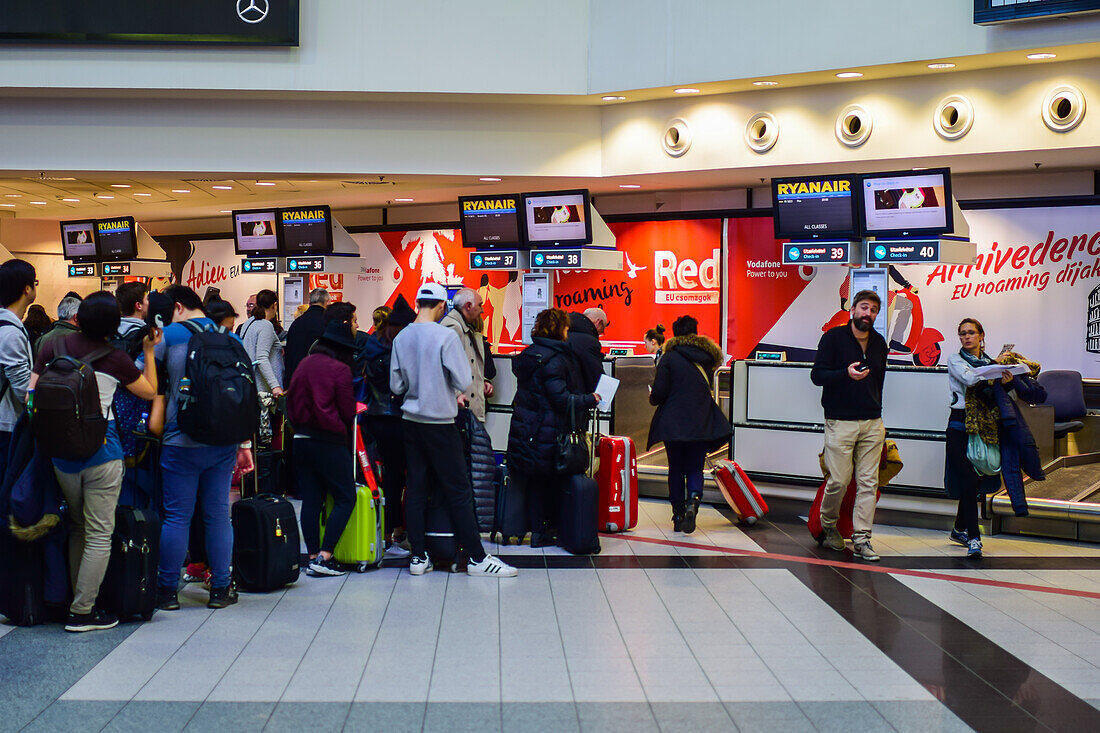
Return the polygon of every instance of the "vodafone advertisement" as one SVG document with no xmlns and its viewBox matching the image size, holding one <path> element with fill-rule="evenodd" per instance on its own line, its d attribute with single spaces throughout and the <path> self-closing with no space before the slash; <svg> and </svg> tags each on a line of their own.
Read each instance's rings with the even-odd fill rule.
<svg viewBox="0 0 1100 733">
<path fill-rule="evenodd" d="M 1073 369 L 1088 377 L 1100 377 L 1100 206 L 965 211 L 971 239 L 977 245 L 978 264 L 971 266 L 898 266 L 890 278 L 891 306 L 887 331 L 891 346 L 892 363 L 942 364 L 958 348 L 957 325 L 965 316 L 979 319 L 985 328 L 988 349 L 996 353 L 1004 343 L 1013 343 L 1017 352 L 1042 363 L 1045 369 Z M 771 298 L 747 302 L 732 294 L 733 307 L 728 317 L 731 351 L 736 329 L 746 330 L 745 319 L 758 331 L 767 326 L 759 340 L 761 348 L 787 351 L 788 360 L 811 359 L 823 327 L 846 320 L 841 301 L 849 295 L 846 267 L 778 268 L 767 262 L 742 258 L 746 277 L 755 280 L 771 279 L 769 272 L 791 271 Z M 778 260 L 778 247 L 767 260 Z M 735 251 L 731 232 L 731 260 Z M 913 286 L 906 289 L 899 278 Z"/>
</svg>

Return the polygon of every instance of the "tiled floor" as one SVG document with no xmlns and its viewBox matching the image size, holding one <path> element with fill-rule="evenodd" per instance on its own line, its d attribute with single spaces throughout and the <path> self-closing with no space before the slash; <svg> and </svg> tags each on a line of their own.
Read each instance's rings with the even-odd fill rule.
<svg viewBox="0 0 1100 733">
<path fill-rule="evenodd" d="M 152 622 L 74 638 L 55 627 L 0 628 L 0 730 L 187 730 L 572 731 L 833 730 L 906 731 L 1099 729 L 1100 713 L 1100 599 L 862 571 L 859 567 L 821 565 L 816 559 L 846 559 L 817 549 L 795 517 L 778 517 L 743 531 L 714 508 L 704 508 L 695 535 L 672 534 L 664 503 L 643 501 L 640 526 L 628 535 L 606 538 L 596 560 L 575 559 L 555 548 L 493 547 L 523 565 L 519 578 L 492 580 L 435 572 L 419 579 L 396 567 L 331 579 L 305 578 L 279 593 L 245 594 L 234 608 L 211 613 L 200 588 L 191 585 L 182 594 L 183 610 L 158 614 Z M 1034 585 L 1100 592 L 1100 547 L 996 536 L 986 540 L 987 562 L 937 572 Z M 963 554 L 939 532 L 877 526 L 876 545 L 892 568 L 943 567 Z"/>
</svg>

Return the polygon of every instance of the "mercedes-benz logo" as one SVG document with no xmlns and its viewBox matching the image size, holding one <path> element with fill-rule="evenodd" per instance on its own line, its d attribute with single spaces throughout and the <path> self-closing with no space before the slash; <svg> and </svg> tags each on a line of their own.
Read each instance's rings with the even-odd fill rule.
<svg viewBox="0 0 1100 733">
<path fill-rule="evenodd" d="M 263 21 L 268 16 L 270 9 L 270 0 L 237 0 L 236 5 L 236 11 L 239 18 L 243 21 L 250 24 L 255 24 Z"/>
</svg>

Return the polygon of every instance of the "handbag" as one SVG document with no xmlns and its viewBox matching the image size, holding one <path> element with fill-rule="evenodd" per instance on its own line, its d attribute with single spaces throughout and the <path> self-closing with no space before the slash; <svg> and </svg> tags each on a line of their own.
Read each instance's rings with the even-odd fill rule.
<svg viewBox="0 0 1100 733">
<path fill-rule="evenodd" d="M 589 446 L 587 437 L 584 432 L 577 429 L 573 395 L 568 399 L 568 407 L 570 426 L 569 432 L 557 436 L 554 469 L 556 473 L 566 475 L 573 475 L 585 473 L 589 464 Z"/>
<path fill-rule="evenodd" d="M 1001 469 L 1001 452 L 998 444 L 990 444 L 986 442 L 976 433 L 971 433 L 968 437 L 967 456 L 977 473 L 984 476 L 992 476 L 998 474 Z"/>
</svg>

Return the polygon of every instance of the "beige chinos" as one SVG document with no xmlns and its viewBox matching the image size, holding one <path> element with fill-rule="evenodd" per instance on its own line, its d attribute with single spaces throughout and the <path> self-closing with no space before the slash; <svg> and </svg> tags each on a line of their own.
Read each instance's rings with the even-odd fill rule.
<svg viewBox="0 0 1100 733">
<path fill-rule="evenodd" d="M 877 498 L 879 465 L 885 438 L 885 428 L 881 418 L 861 420 L 825 420 L 824 460 L 829 476 L 822 501 L 820 519 L 823 528 L 835 528 L 841 504 L 854 472 L 857 490 L 853 513 L 853 544 L 870 541 Z"/>
<path fill-rule="evenodd" d="M 113 460 L 102 464 L 88 467 L 77 473 L 65 473 L 55 468 L 55 473 L 69 508 L 70 535 L 69 540 L 69 556 L 70 574 L 74 595 L 69 611 L 74 614 L 87 614 L 92 612 L 109 563 L 111 548 L 111 539 L 115 525 L 115 516 L 124 470 L 122 460 Z"/>
</svg>

